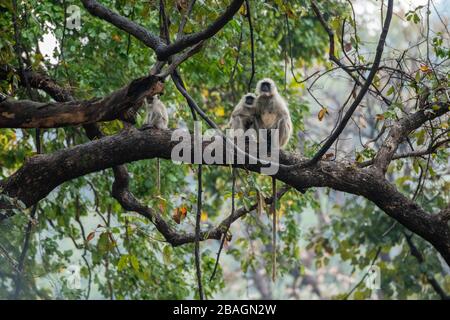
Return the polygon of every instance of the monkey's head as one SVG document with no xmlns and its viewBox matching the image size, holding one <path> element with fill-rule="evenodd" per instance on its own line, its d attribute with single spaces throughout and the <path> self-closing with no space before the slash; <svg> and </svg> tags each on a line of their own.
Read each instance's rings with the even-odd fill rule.
<svg viewBox="0 0 450 320">
<path fill-rule="evenodd" d="M 252 93 L 248 93 L 244 95 L 242 99 L 246 107 L 254 107 L 255 105 L 254 103 L 256 99 L 256 95 Z"/>
<path fill-rule="evenodd" d="M 277 92 L 277 88 L 274 81 L 272 79 L 268 78 L 264 78 L 257 83 L 257 87 L 256 90 L 258 95 L 268 96 L 269 97 L 275 95 Z"/>
</svg>

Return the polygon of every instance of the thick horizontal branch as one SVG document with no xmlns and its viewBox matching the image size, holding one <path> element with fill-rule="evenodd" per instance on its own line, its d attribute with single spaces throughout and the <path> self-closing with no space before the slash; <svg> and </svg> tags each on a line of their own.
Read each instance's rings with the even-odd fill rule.
<svg viewBox="0 0 450 320">
<path fill-rule="evenodd" d="M 10 75 L 14 74 L 19 76 L 19 84 L 25 88 L 27 82 L 32 88 L 41 89 L 53 98 L 56 102 L 66 102 L 74 100 L 69 90 L 60 86 L 52 79 L 48 75 L 30 70 L 25 70 L 23 75 L 17 70 L 9 65 L 0 65 L 0 80 L 9 80 Z"/>
<path fill-rule="evenodd" d="M 58 102 L 44 103 L 27 100 L 16 100 L 9 98 L 0 103 L 0 128 L 51 128 L 75 125 L 79 125 L 125 118 L 129 109 L 137 109 L 142 103 L 145 97 L 152 96 L 161 92 L 163 88 L 163 86 L 158 77 L 151 75 L 134 80 L 128 85 L 103 98 L 98 98 L 85 101 L 73 101 L 68 93 L 58 87 L 48 79 L 43 76 L 40 83 L 32 83 L 33 86 L 41 88 L 57 99 L 69 102 Z M 34 76 L 29 78 L 38 81 Z"/>
<path fill-rule="evenodd" d="M 153 158 L 171 159 L 171 150 L 180 142 L 171 140 L 172 130 L 141 130 L 133 129 L 50 154 L 36 156 L 29 159 L 22 168 L 6 180 L 2 182 L 3 192 L 22 201 L 28 206 L 33 205 L 62 183 L 81 176 L 138 160 Z M 395 187 L 370 168 L 358 168 L 354 163 L 342 163 L 327 161 L 320 161 L 314 165 L 303 169 L 301 165 L 308 160 L 293 154 L 281 152 L 280 157 L 280 162 L 289 166 L 280 168 L 275 178 L 299 190 L 314 187 L 327 187 L 340 191 L 362 196 L 376 204 L 379 208 L 413 232 L 419 235 L 431 243 L 442 255 L 450 265 L 450 231 L 445 220 L 438 215 L 427 214 L 422 208 L 399 192 Z M 260 172 L 261 166 L 257 165 L 245 165 L 246 169 L 256 172 Z M 203 149 L 209 144 L 204 141 Z M 235 165 L 240 168 L 244 165 Z"/>
</svg>

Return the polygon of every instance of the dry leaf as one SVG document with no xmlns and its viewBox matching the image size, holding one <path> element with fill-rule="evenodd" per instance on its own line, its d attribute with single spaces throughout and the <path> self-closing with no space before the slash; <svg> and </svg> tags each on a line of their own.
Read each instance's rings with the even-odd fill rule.
<svg viewBox="0 0 450 320">
<path fill-rule="evenodd" d="M 174 221 L 178 224 L 180 224 L 182 220 L 186 217 L 187 213 L 187 209 L 185 206 L 181 206 L 183 207 L 176 208 L 174 213 L 172 217 Z"/>
<path fill-rule="evenodd" d="M 328 160 L 334 157 L 334 153 L 330 152 L 332 153 L 329 153 L 325 154 L 323 158 L 324 160 Z"/>
<path fill-rule="evenodd" d="M 352 46 L 351 42 L 346 42 L 344 46 L 344 48 L 345 52 L 349 52 L 352 48 Z"/>
<path fill-rule="evenodd" d="M 178 11 L 183 12 L 187 9 L 188 5 L 188 1 L 186 0 L 178 0 L 176 3 L 176 4 Z"/>
<path fill-rule="evenodd" d="M 323 108 L 319 111 L 318 116 L 319 121 L 322 121 L 326 114 L 328 114 L 328 110 L 327 108 Z"/>
<path fill-rule="evenodd" d="M 419 67 L 422 72 L 427 73 L 431 72 L 430 68 L 426 65 L 425 64 L 421 64 L 420 67 Z"/>
<path fill-rule="evenodd" d="M 359 125 L 364 128 L 367 128 L 368 124 L 364 117 L 362 116 L 360 116 L 359 119 Z"/>
<path fill-rule="evenodd" d="M 89 233 L 86 239 L 87 242 L 91 241 L 95 236 L 95 231 L 94 231 L 90 233 Z"/>
<path fill-rule="evenodd" d="M 375 120 L 381 121 L 385 120 L 385 116 L 382 114 L 377 114 L 375 118 L 377 119 Z"/>
</svg>

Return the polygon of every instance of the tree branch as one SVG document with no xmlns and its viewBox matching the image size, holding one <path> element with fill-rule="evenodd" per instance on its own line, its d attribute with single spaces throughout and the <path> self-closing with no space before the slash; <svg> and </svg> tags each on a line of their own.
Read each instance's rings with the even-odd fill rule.
<svg viewBox="0 0 450 320">
<path fill-rule="evenodd" d="M 221 15 L 215 21 L 202 31 L 188 35 L 181 35 L 174 43 L 166 45 L 161 38 L 149 32 L 146 28 L 120 15 L 104 6 L 97 1 L 93 0 L 81 0 L 84 6 L 91 14 L 100 18 L 112 24 L 122 30 L 134 36 L 156 52 L 158 60 L 164 61 L 173 55 L 182 51 L 187 48 L 212 37 L 217 33 L 230 21 L 241 6 L 244 0 L 234 0 Z"/>
<path fill-rule="evenodd" d="M 217 33 L 233 18 L 234 14 L 238 11 L 242 4 L 243 4 L 244 0 L 233 0 L 231 4 L 227 8 L 220 17 L 217 18 L 213 23 L 203 30 L 193 34 L 187 35 L 182 36 L 173 43 L 165 46 L 161 46 L 155 50 L 159 61 L 160 60 L 165 60 L 169 57 L 187 48 L 200 42 L 208 39 L 212 37 Z"/>
<path fill-rule="evenodd" d="M 429 109 L 430 106 L 426 106 L 421 110 L 413 114 L 406 116 L 393 124 L 387 136 L 383 142 L 373 161 L 374 168 L 381 174 L 385 173 L 389 164 L 392 160 L 399 145 L 408 137 L 409 133 L 423 125 L 426 122 L 441 116 L 450 111 L 449 108 L 450 104 L 444 102 L 440 103 L 432 103 L 440 108 L 436 110 Z"/>
<path fill-rule="evenodd" d="M 140 107 L 145 97 L 152 96 L 161 92 L 163 87 L 159 77 L 152 75 L 133 80 L 130 84 L 120 89 L 101 99 L 97 98 L 84 101 L 74 101 L 69 99 L 68 92 L 64 91 L 48 78 L 44 76 L 36 75 L 38 76 L 29 76 L 33 81 L 29 83 L 46 91 L 60 101 L 69 101 L 67 102 L 58 102 L 44 103 L 27 100 L 22 100 L 6 99 L 0 103 L 0 128 L 51 128 L 92 123 L 103 121 L 111 121 L 119 118 L 124 119 L 129 109 L 136 109 Z"/>
<path fill-rule="evenodd" d="M 311 165 L 320 160 L 340 135 L 345 128 L 348 122 L 356 109 L 369 89 L 374 78 L 378 70 L 383 52 L 386 38 L 389 28 L 393 11 L 393 0 L 389 0 L 386 16 L 381 34 L 378 43 L 374 60 L 368 76 L 365 82 L 339 124 L 325 143 L 309 162 L 305 165 Z M 323 25 L 326 25 L 323 17 L 319 10 L 315 1 L 311 1 L 312 9 Z M 330 47 L 330 57 L 334 52 L 334 45 Z M 330 34 L 330 43 L 332 38 L 334 42 L 333 34 Z"/>
<path fill-rule="evenodd" d="M 110 23 L 120 29 L 132 35 L 149 47 L 156 51 L 159 47 L 163 46 L 161 39 L 157 36 L 151 33 L 144 27 L 128 19 L 109 9 L 101 4 L 97 1 L 93 0 L 81 0 L 81 1 L 88 12 L 95 16 L 100 18 Z"/>
<path fill-rule="evenodd" d="M 162 159 L 171 159 L 171 151 L 179 142 L 194 149 L 190 142 L 171 141 L 172 130 L 142 130 L 132 129 L 115 135 L 106 137 L 67 149 L 58 151 L 52 154 L 40 155 L 30 158 L 19 170 L 2 183 L 3 193 L 21 200 L 29 207 L 46 196 L 51 191 L 62 183 L 81 176 L 130 162 L 158 157 Z M 402 224 L 411 231 L 419 235 L 429 242 L 439 251 L 446 261 L 450 264 L 450 231 L 445 220 L 438 215 L 431 215 L 426 212 L 418 205 L 399 192 L 393 185 L 369 168 L 358 168 L 354 164 L 325 161 L 320 161 L 313 166 L 305 167 L 301 166 L 308 160 L 293 154 L 281 152 L 279 161 L 289 166 L 280 168 L 278 172 L 274 177 L 298 190 L 314 187 L 329 187 L 336 190 L 363 196 L 374 203 L 387 214 Z M 194 241 L 194 233 L 191 238 L 185 235 L 170 242 L 176 245 Z M 244 168 L 256 172 L 260 172 L 261 164 L 253 165 L 235 165 L 235 167 Z M 206 238 L 220 239 L 221 232 L 212 230 Z M 0 208 L 8 208 L 4 203 L 0 203 Z M 204 149 L 210 142 L 203 142 Z M 202 239 L 207 236 L 202 232 Z"/>
</svg>

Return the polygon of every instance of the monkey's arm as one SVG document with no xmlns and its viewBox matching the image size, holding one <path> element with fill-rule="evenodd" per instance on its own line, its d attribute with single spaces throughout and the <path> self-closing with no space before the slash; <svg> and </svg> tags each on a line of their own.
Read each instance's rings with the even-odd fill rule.
<svg viewBox="0 0 450 320">
<path fill-rule="evenodd" d="M 244 124 L 240 115 L 233 115 L 231 120 L 230 123 L 232 129 L 236 130 L 240 129 L 244 129 Z"/>
</svg>

